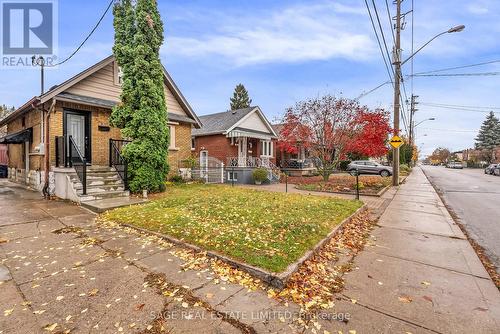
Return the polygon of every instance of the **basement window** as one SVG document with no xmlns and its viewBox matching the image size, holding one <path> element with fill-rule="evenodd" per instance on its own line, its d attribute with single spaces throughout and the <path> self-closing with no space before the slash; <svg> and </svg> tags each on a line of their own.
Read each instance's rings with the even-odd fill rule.
<svg viewBox="0 0 500 334">
<path fill-rule="evenodd" d="M 237 182 L 238 180 L 238 174 L 237 172 L 229 171 L 227 175 L 227 179 L 228 181 L 232 181 Z"/>
</svg>

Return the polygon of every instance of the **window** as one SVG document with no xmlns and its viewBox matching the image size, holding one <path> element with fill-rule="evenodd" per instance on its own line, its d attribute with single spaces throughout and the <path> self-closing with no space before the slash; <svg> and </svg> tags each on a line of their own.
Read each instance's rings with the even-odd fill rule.
<svg viewBox="0 0 500 334">
<path fill-rule="evenodd" d="M 176 150 L 177 149 L 176 144 L 175 127 L 176 126 L 170 125 L 169 128 L 169 149 L 174 150 Z"/>
<path fill-rule="evenodd" d="M 123 81 L 123 72 L 121 67 L 115 62 L 115 76 L 114 74 L 115 80 L 115 85 L 122 85 Z"/>
<path fill-rule="evenodd" d="M 195 150 L 196 147 L 195 142 L 195 137 L 192 137 L 191 140 L 191 150 Z"/>
<path fill-rule="evenodd" d="M 261 156 L 268 157 L 272 157 L 273 155 L 273 143 L 270 141 L 261 141 Z"/>
<path fill-rule="evenodd" d="M 238 177 L 238 173 L 236 172 L 229 171 L 227 175 L 227 179 L 228 181 L 232 181 L 236 182 Z"/>
</svg>

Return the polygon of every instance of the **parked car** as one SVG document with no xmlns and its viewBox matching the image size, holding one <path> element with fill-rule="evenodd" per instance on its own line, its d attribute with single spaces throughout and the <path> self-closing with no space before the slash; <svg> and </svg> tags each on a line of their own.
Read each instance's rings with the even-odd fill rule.
<svg viewBox="0 0 500 334">
<path fill-rule="evenodd" d="M 491 164 L 485 168 L 484 173 L 487 174 L 492 175 L 494 173 L 494 169 L 499 165 L 497 164 Z"/>
<path fill-rule="evenodd" d="M 0 165 L 0 178 L 7 178 L 8 176 L 8 169 L 6 165 Z"/>
<path fill-rule="evenodd" d="M 453 162 L 448 162 L 450 163 L 446 164 L 446 168 L 457 169 L 463 169 L 463 164 L 460 162 L 456 162 L 457 161 Z"/>
<path fill-rule="evenodd" d="M 353 161 L 347 166 L 347 170 L 351 175 L 355 175 L 356 170 L 361 174 L 377 174 L 386 177 L 390 176 L 393 172 L 391 167 L 382 165 L 378 163 L 371 161 Z"/>
<path fill-rule="evenodd" d="M 500 176 L 500 164 L 497 164 L 493 169 L 493 170 L 492 174 L 498 176 Z"/>
</svg>

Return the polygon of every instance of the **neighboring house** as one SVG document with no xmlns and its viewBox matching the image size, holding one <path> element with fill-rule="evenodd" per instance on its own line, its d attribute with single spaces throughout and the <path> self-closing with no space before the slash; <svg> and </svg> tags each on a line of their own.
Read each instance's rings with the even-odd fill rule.
<svg viewBox="0 0 500 334">
<path fill-rule="evenodd" d="M 269 174 L 273 181 L 279 177 L 276 166 L 276 143 L 277 135 L 269 122 L 258 106 L 208 115 L 199 116 L 203 126 L 198 129 L 193 129 L 193 150 L 200 163 L 201 168 L 208 165 L 208 158 L 215 158 L 225 165 L 226 171 L 225 182 L 252 183 L 251 172 L 258 167 L 263 167 L 274 172 Z"/>
<path fill-rule="evenodd" d="M 31 99 L 0 122 L 0 127 L 7 125 L 7 135 L 0 139 L 0 143 L 9 144 L 9 178 L 29 185 L 39 190 L 43 188 L 45 175 L 45 158 L 50 164 L 50 187 L 58 197 L 65 198 L 80 202 L 114 196 L 127 196 L 126 175 L 119 151 L 128 141 L 123 141 L 120 130 L 111 126 L 109 120 L 112 108 L 120 101 L 121 87 L 121 73 L 112 55 L 59 85 L 53 87 L 43 95 Z M 172 174 L 177 172 L 178 162 L 191 156 L 191 129 L 201 127 L 200 121 L 165 69 L 164 73 L 165 93 L 170 131 L 170 147 L 168 159 Z M 49 151 L 44 148 L 46 130 L 49 137 Z M 82 157 L 87 163 L 87 176 L 83 175 Z M 45 129 L 44 119 L 49 114 L 48 129 Z M 83 195 L 85 187 L 87 195 Z M 87 182 L 81 182 L 84 177 Z"/>
<path fill-rule="evenodd" d="M 316 172 L 316 168 L 313 161 L 312 157 L 310 155 L 310 151 L 303 145 L 298 142 L 296 146 L 292 152 L 288 152 L 283 149 L 277 148 L 276 153 L 276 161 L 279 168 L 284 172 L 291 176 L 297 176 L 310 175 Z M 271 125 L 279 137 L 282 130 L 284 126 L 283 124 L 276 124 Z"/>
</svg>

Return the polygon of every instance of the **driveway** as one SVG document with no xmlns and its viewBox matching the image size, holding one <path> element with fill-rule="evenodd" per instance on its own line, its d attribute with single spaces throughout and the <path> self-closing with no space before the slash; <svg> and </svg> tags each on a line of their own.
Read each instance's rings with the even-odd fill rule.
<svg viewBox="0 0 500 334">
<path fill-rule="evenodd" d="M 445 202 L 454 212 L 458 217 L 470 236 L 472 238 L 486 250 L 486 253 L 495 265 L 500 269 L 500 177 L 489 175 L 485 175 L 483 169 L 448 169 L 444 167 L 436 166 L 423 166 L 422 168 L 433 184 L 442 193 Z"/>
</svg>

